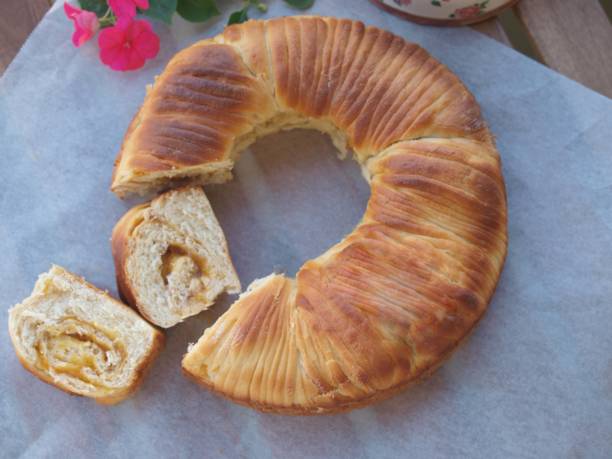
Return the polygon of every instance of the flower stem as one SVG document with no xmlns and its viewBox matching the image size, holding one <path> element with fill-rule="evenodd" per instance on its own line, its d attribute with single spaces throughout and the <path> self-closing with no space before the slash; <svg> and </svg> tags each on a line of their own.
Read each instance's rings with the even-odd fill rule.
<svg viewBox="0 0 612 459">
<path fill-rule="evenodd" d="M 99 20 L 100 27 L 106 27 L 115 24 L 116 20 L 116 18 L 113 13 L 110 7 L 109 7 L 106 12 Z"/>
</svg>

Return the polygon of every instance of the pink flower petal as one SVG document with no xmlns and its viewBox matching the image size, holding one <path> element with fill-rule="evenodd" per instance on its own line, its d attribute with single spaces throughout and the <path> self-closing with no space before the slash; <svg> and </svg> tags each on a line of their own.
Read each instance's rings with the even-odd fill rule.
<svg viewBox="0 0 612 459">
<path fill-rule="evenodd" d="M 141 55 L 146 58 L 152 58 L 156 57 L 159 51 L 160 47 L 160 42 L 159 37 L 155 34 L 151 32 L 147 32 L 140 35 L 137 40 L 136 44 L 136 48 Z"/>
<path fill-rule="evenodd" d="M 134 2 L 139 9 L 145 10 L 149 8 L 149 0 L 134 0 Z"/>
<path fill-rule="evenodd" d="M 98 38 L 98 43 L 101 48 L 110 48 L 116 46 L 121 46 L 125 39 L 125 35 L 123 30 L 118 29 L 115 25 L 115 27 L 106 28 L 101 31 Z"/>
<path fill-rule="evenodd" d="M 108 66 L 111 66 L 112 64 L 116 59 L 117 58 L 116 53 L 116 49 L 114 48 L 102 48 L 100 51 L 100 58 L 103 63 Z"/>
<path fill-rule="evenodd" d="M 93 12 L 85 11 L 74 7 L 68 3 L 64 3 L 64 10 L 67 17 L 74 22 L 75 30 L 72 36 L 72 41 L 74 46 L 78 47 L 93 37 L 99 28 L 99 22 L 96 16 Z"/>
<path fill-rule="evenodd" d="M 134 20 L 129 28 L 128 39 L 135 40 L 141 33 L 146 32 L 152 32 L 152 28 L 151 24 L 147 21 L 143 20 Z"/>
<path fill-rule="evenodd" d="M 108 4 L 117 17 L 124 17 L 133 18 L 136 14 L 136 6 L 133 0 L 108 0 Z"/>
<path fill-rule="evenodd" d="M 127 66 L 125 70 L 135 70 L 140 68 L 144 66 L 145 62 L 146 59 L 136 52 L 133 52 L 129 54 L 129 58 Z"/>
<path fill-rule="evenodd" d="M 103 63 L 115 70 L 123 71 L 130 70 L 134 70 L 142 67 L 147 59 L 155 57 L 159 51 L 159 38 L 153 31 L 152 27 L 147 21 L 141 20 L 133 20 L 122 16 L 113 27 L 107 28 L 102 31 L 99 36 L 98 41 L 100 48 L 100 57 Z"/>
<path fill-rule="evenodd" d="M 73 19 L 81 10 L 72 6 L 72 5 L 66 2 L 64 4 L 64 10 L 66 15 L 69 19 Z"/>
<path fill-rule="evenodd" d="M 85 42 L 86 42 L 87 38 L 82 30 L 76 30 L 73 34 L 71 39 L 73 44 L 75 47 L 79 47 Z"/>
</svg>

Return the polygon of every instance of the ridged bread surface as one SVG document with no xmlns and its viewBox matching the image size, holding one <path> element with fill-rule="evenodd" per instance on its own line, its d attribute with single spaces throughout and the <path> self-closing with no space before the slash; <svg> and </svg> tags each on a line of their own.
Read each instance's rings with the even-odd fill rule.
<svg viewBox="0 0 612 459">
<path fill-rule="evenodd" d="M 353 232 L 322 255 L 305 263 L 293 280 L 277 273 L 258 281 L 192 346 L 183 361 L 183 371 L 197 382 L 232 400 L 266 411 L 299 414 L 335 412 L 361 406 L 389 396 L 433 371 L 448 357 L 484 314 L 502 269 L 507 247 L 506 198 L 499 156 L 476 101 L 458 78 L 420 47 L 386 31 L 351 20 L 322 17 L 286 17 L 231 26 L 216 37 L 179 52 L 153 86 L 127 134 L 116 165 L 112 189 L 119 195 L 146 193 L 183 182 L 210 183 L 227 180 L 239 152 L 262 135 L 282 129 L 307 126 L 329 134 L 342 152 L 352 150 L 372 188 L 366 212 Z"/>
</svg>

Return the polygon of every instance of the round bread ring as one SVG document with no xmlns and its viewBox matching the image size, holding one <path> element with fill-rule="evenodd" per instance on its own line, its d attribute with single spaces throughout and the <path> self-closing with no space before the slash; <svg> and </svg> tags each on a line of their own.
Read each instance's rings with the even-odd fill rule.
<svg viewBox="0 0 612 459">
<path fill-rule="evenodd" d="M 342 152 L 352 148 L 372 189 L 365 214 L 353 232 L 318 258 L 305 263 L 294 280 L 277 274 L 256 281 L 190 349 L 183 360 L 184 372 L 199 383 L 228 398 L 265 411 L 294 414 L 330 413 L 361 406 L 388 396 L 434 370 L 452 352 L 483 315 L 497 283 L 507 251 L 506 197 L 499 157 L 475 99 L 453 73 L 418 46 L 388 32 L 350 20 L 315 17 L 287 17 L 230 26 L 219 36 L 198 43 L 177 54 L 154 84 L 128 131 L 114 169 L 112 190 L 120 196 L 132 193 L 142 194 L 182 183 L 213 183 L 228 180 L 237 154 L 261 135 L 295 127 L 314 128 L 329 134 Z"/>
</svg>

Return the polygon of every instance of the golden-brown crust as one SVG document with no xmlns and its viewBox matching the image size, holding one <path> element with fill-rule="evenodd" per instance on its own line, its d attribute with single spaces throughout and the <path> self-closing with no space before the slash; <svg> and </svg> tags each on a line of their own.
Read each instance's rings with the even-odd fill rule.
<svg viewBox="0 0 612 459">
<path fill-rule="evenodd" d="M 270 71 L 270 64 L 266 47 L 260 45 L 266 41 L 265 25 L 264 21 L 247 21 L 246 23 L 233 25 L 226 27 L 218 40 L 231 45 L 238 50 L 248 69 L 256 76 L 264 81 L 269 89 L 271 95 L 273 92 L 273 83 Z"/>
<path fill-rule="evenodd" d="M 145 358 L 140 361 L 133 374 L 133 377 L 129 384 L 120 390 L 106 396 L 89 396 L 98 403 L 110 405 L 119 403 L 127 398 L 135 392 L 142 384 L 147 373 L 150 369 L 154 361 L 163 348 L 165 341 L 165 336 L 160 330 L 150 325 L 153 335 L 153 340 L 150 349 Z M 19 352 L 18 337 L 14 336 L 12 328 L 9 325 L 9 335 L 15 349 L 17 358 L 25 369 L 42 381 L 64 392 L 74 396 L 84 396 L 84 395 L 76 393 L 63 385 L 55 382 L 49 374 L 37 368 Z M 106 292 L 87 282 L 83 278 L 58 267 L 67 276 L 88 288 L 103 296 L 120 307 L 130 311 L 130 313 L 134 313 L 133 310 L 110 295 Z"/>
<path fill-rule="evenodd" d="M 222 163 L 230 169 L 236 153 L 261 134 L 283 126 L 310 125 L 345 139 L 370 177 L 372 192 L 364 218 L 352 233 L 326 253 L 302 266 L 295 281 L 279 276 L 271 276 L 241 297 L 202 337 L 183 359 L 183 371 L 197 382 L 235 401 L 266 411 L 301 414 L 343 411 L 385 398 L 432 371 L 456 348 L 483 315 L 501 272 L 506 252 L 506 198 L 499 158 L 477 102 L 458 78 L 422 48 L 384 30 L 346 19 L 314 17 L 286 17 L 234 25 L 215 38 L 186 49 L 171 62 L 143 104 L 137 128 L 127 134 L 113 190 L 119 192 L 148 187 L 147 179 L 174 181 L 176 176 L 202 168 L 198 180 L 205 180 L 210 168 Z M 222 72 L 225 83 L 221 100 L 211 104 L 206 87 L 215 87 Z M 214 139 L 202 130 L 216 128 Z M 116 251 L 121 259 L 121 238 Z M 160 116 L 169 111 L 173 118 Z"/>
<path fill-rule="evenodd" d="M 142 222 L 144 218 L 143 213 L 149 208 L 150 204 L 144 204 L 130 209 L 127 213 L 122 216 L 113 229 L 111 239 L 111 249 L 114 261 L 118 291 L 120 296 L 125 303 L 138 310 L 142 315 L 142 311 L 138 308 L 135 295 L 131 288 L 126 269 L 126 262 L 129 255 L 129 244 L 130 236 L 137 226 Z"/>
<path fill-rule="evenodd" d="M 142 106 L 132 119 L 129 125 L 125 135 L 120 149 L 115 160 L 112 174 L 111 179 L 111 183 L 115 182 L 116 176 L 119 170 L 119 167 L 122 161 L 122 157 L 125 146 L 126 140 L 130 138 L 135 128 L 138 124 L 140 120 L 140 114 L 142 110 Z"/>
<path fill-rule="evenodd" d="M 350 235 L 317 259 L 309 261 L 299 271 L 295 282 L 278 275 L 268 278 L 243 295 L 200 339 L 183 359 L 183 370 L 200 384 L 235 401 L 266 411 L 293 414 L 331 413 L 359 407 L 387 397 L 432 371 L 453 351 L 483 316 L 500 274 L 506 254 L 506 200 L 498 155 L 489 144 L 462 139 L 424 139 L 397 143 L 368 163 L 373 191 L 363 220 Z"/>
<path fill-rule="evenodd" d="M 180 53 L 169 63 L 167 69 L 158 79 L 147 95 L 144 103 L 128 130 L 116 162 L 111 189 L 122 196 L 126 193 L 125 186 L 144 177 L 161 173 L 174 174 L 181 169 L 205 165 L 222 166 L 233 159 L 229 155 L 237 139 L 248 133 L 253 125 L 265 119 L 272 110 L 272 101 L 263 83 L 252 75 L 233 46 L 209 41 L 199 43 Z"/>
<path fill-rule="evenodd" d="M 453 73 L 417 45 L 376 27 L 367 27 L 359 21 L 322 17 L 295 16 L 230 26 L 220 35 L 187 48 L 172 59 L 147 96 L 143 105 L 129 127 L 115 165 L 111 189 L 120 196 L 133 192 L 145 193 L 168 182 L 188 179 L 195 182 L 218 181 L 219 175 L 210 175 L 211 169 L 230 171 L 236 153 L 253 141 L 258 132 L 268 132 L 282 126 L 289 116 L 318 120 L 326 131 L 342 131 L 361 162 L 397 141 L 428 137 L 462 137 L 491 143 L 490 135 L 474 98 Z"/>
<path fill-rule="evenodd" d="M 408 388 L 419 383 L 431 375 L 445 363 L 452 355 L 472 334 L 483 316 L 481 316 L 467 332 L 463 338 L 458 342 L 444 355 L 429 368 L 424 368 L 421 373 L 410 380 L 406 381 L 384 391 L 376 393 L 369 397 L 357 400 L 353 400 L 340 405 L 333 405 L 327 404 L 326 408 L 309 409 L 296 406 L 290 407 L 280 407 L 276 405 L 255 403 L 248 399 L 240 398 L 236 398 L 224 392 L 216 390 L 214 386 L 209 383 L 198 375 L 191 372 L 182 365 L 182 372 L 187 378 L 204 388 L 223 398 L 230 400 L 235 403 L 267 413 L 298 416 L 307 416 L 327 414 L 337 414 L 364 407 L 383 400 L 390 398 Z"/>
</svg>

